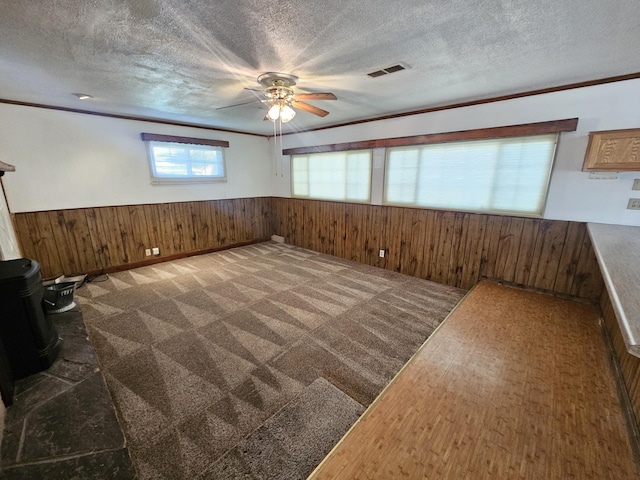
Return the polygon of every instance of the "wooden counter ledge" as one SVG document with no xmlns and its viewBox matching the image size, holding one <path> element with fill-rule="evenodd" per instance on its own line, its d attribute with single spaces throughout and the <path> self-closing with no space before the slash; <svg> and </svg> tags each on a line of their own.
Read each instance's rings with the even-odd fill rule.
<svg viewBox="0 0 640 480">
<path fill-rule="evenodd" d="M 639 476 L 597 313 L 591 305 L 482 281 L 464 299 L 312 474 L 309 479 L 322 479 L 496 479 L 635 479 Z"/>
</svg>

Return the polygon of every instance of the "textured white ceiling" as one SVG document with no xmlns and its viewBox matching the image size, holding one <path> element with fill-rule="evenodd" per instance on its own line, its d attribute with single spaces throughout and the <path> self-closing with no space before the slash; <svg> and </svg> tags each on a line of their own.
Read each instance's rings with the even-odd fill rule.
<svg viewBox="0 0 640 480">
<path fill-rule="evenodd" d="M 332 113 L 323 119 L 301 111 L 285 130 L 313 128 L 425 108 L 640 72 L 640 0 L 448 0 L 436 1 L 414 0 L 208 0 L 8 0 L 0 2 L 0 99 L 188 122 L 247 132 L 272 134 L 272 122 L 263 121 L 265 107 L 260 103 L 220 110 L 215 108 L 250 100 L 255 95 L 244 87 L 259 88 L 256 77 L 267 70 L 298 75 L 297 92 L 334 92 L 339 100 L 309 102 Z M 365 74 L 401 62 L 409 69 L 374 79 Z M 71 95 L 74 91 L 94 95 L 94 100 L 80 101 Z"/>
</svg>

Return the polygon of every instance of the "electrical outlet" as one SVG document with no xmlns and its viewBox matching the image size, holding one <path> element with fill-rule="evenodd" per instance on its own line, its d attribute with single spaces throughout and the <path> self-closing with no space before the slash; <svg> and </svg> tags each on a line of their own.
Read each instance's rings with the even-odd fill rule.
<svg viewBox="0 0 640 480">
<path fill-rule="evenodd" d="M 627 209 L 638 210 L 640 210 L 640 198 L 630 198 L 628 204 Z"/>
<path fill-rule="evenodd" d="M 145 256 L 151 256 L 151 253 L 152 255 L 151 249 L 145 249 Z"/>
<path fill-rule="evenodd" d="M 385 251 L 384 249 L 380 249 L 379 252 L 379 256 L 380 258 L 384 258 L 385 256 Z"/>
<path fill-rule="evenodd" d="M 153 255 L 159 255 L 160 253 L 159 248 L 157 247 L 153 247 L 152 250 Z"/>
<path fill-rule="evenodd" d="M 640 190 L 640 178 L 636 179 L 635 178 L 632 188 L 632 190 Z"/>
</svg>

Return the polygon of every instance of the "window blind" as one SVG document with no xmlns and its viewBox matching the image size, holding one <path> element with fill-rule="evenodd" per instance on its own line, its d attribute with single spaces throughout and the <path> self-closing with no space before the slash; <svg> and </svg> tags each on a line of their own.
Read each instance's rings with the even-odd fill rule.
<svg viewBox="0 0 640 480">
<path fill-rule="evenodd" d="M 389 148 L 386 154 L 384 204 L 428 207 L 445 209 L 530 215 L 542 215 L 557 141 L 558 134 L 530 136 Z"/>
<path fill-rule="evenodd" d="M 294 197 L 298 197 L 329 200 L 363 202 L 369 202 L 371 195 L 371 180 L 372 160 L 371 149 L 362 151 L 350 151 L 297 155 L 292 155 L 292 193 Z"/>
</svg>

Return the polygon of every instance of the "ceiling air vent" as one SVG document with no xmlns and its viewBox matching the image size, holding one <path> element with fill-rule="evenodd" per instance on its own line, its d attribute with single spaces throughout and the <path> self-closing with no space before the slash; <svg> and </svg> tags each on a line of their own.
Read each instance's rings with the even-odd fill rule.
<svg viewBox="0 0 640 480">
<path fill-rule="evenodd" d="M 383 70 L 379 70 L 366 74 L 369 76 L 374 78 L 377 77 L 388 74 L 387 73 L 387 72 Z"/>
<path fill-rule="evenodd" d="M 379 70 L 369 73 L 367 75 L 373 78 L 393 73 L 406 69 L 406 67 L 400 64 L 399 64 Z"/>
</svg>

